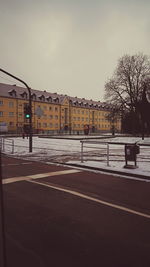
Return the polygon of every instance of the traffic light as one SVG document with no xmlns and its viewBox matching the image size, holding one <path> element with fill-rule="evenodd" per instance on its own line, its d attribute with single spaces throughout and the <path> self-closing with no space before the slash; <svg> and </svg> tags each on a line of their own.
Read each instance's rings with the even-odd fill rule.
<svg viewBox="0 0 150 267">
<path fill-rule="evenodd" d="M 26 119 L 29 119 L 31 116 L 31 110 L 29 104 L 26 104 L 24 107 L 24 115 Z"/>
</svg>

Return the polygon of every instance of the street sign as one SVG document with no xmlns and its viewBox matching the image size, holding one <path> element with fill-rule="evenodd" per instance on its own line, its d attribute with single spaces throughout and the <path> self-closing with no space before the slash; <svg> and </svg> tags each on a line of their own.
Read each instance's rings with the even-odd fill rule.
<svg viewBox="0 0 150 267">
<path fill-rule="evenodd" d="M 39 107 L 37 107 L 35 111 L 35 114 L 39 117 L 43 116 L 44 114 L 43 110 Z"/>
</svg>

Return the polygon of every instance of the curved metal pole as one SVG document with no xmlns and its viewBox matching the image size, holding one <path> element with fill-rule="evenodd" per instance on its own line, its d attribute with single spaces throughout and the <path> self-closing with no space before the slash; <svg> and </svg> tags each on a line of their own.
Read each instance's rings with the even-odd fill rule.
<svg viewBox="0 0 150 267">
<path fill-rule="evenodd" d="M 28 90 L 29 96 L 29 104 L 31 112 L 31 115 L 29 119 L 29 152 L 32 152 L 32 103 L 31 94 L 31 90 L 29 86 L 28 86 L 26 82 L 25 82 L 19 78 L 4 70 L 0 68 L 0 71 L 13 78 L 24 84 Z"/>
</svg>

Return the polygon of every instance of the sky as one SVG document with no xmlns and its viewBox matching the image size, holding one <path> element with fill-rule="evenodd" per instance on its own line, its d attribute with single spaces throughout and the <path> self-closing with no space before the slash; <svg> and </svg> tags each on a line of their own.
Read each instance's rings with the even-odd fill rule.
<svg viewBox="0 0 150 267">
<path fill-rule="evenodd" d="M 118 62 L 119 58 L 126 54 L 133 55 L 140 52 L 146 55 L 150 55 L 150 0 L 45 0 L 1 0 L 0 9 L 0 67 L 25 81 L 31 88 L 64 94 L 100 101 L 104 101 L 104 90 L 105 84 L 112 76 Z M 21 85 L 21 84 L 0 72 L 0 82 Z"/>
</svg>

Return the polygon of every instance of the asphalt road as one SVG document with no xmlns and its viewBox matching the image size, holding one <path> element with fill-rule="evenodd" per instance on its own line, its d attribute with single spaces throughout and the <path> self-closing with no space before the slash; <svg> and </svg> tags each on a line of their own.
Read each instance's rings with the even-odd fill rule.
<svg viewBox="0 0 150 267">
<path fill-rule="evenodd" d="M 53 165 L 49 165 L 42 163 L 25 161 L 11 158 L 3 157 L 2 162 L 3 189 L 4 197 L 5 219 L 6 253 L 8 267 L 23 267 L 27 266 L 36 267 L 56 267 L 60 266 L 71 267 L 101 267 L 131 267 L 150 267 L 150 182 L 129 179 L 85 171 L 78 171 L 64 167 Z"/>
</svg>

